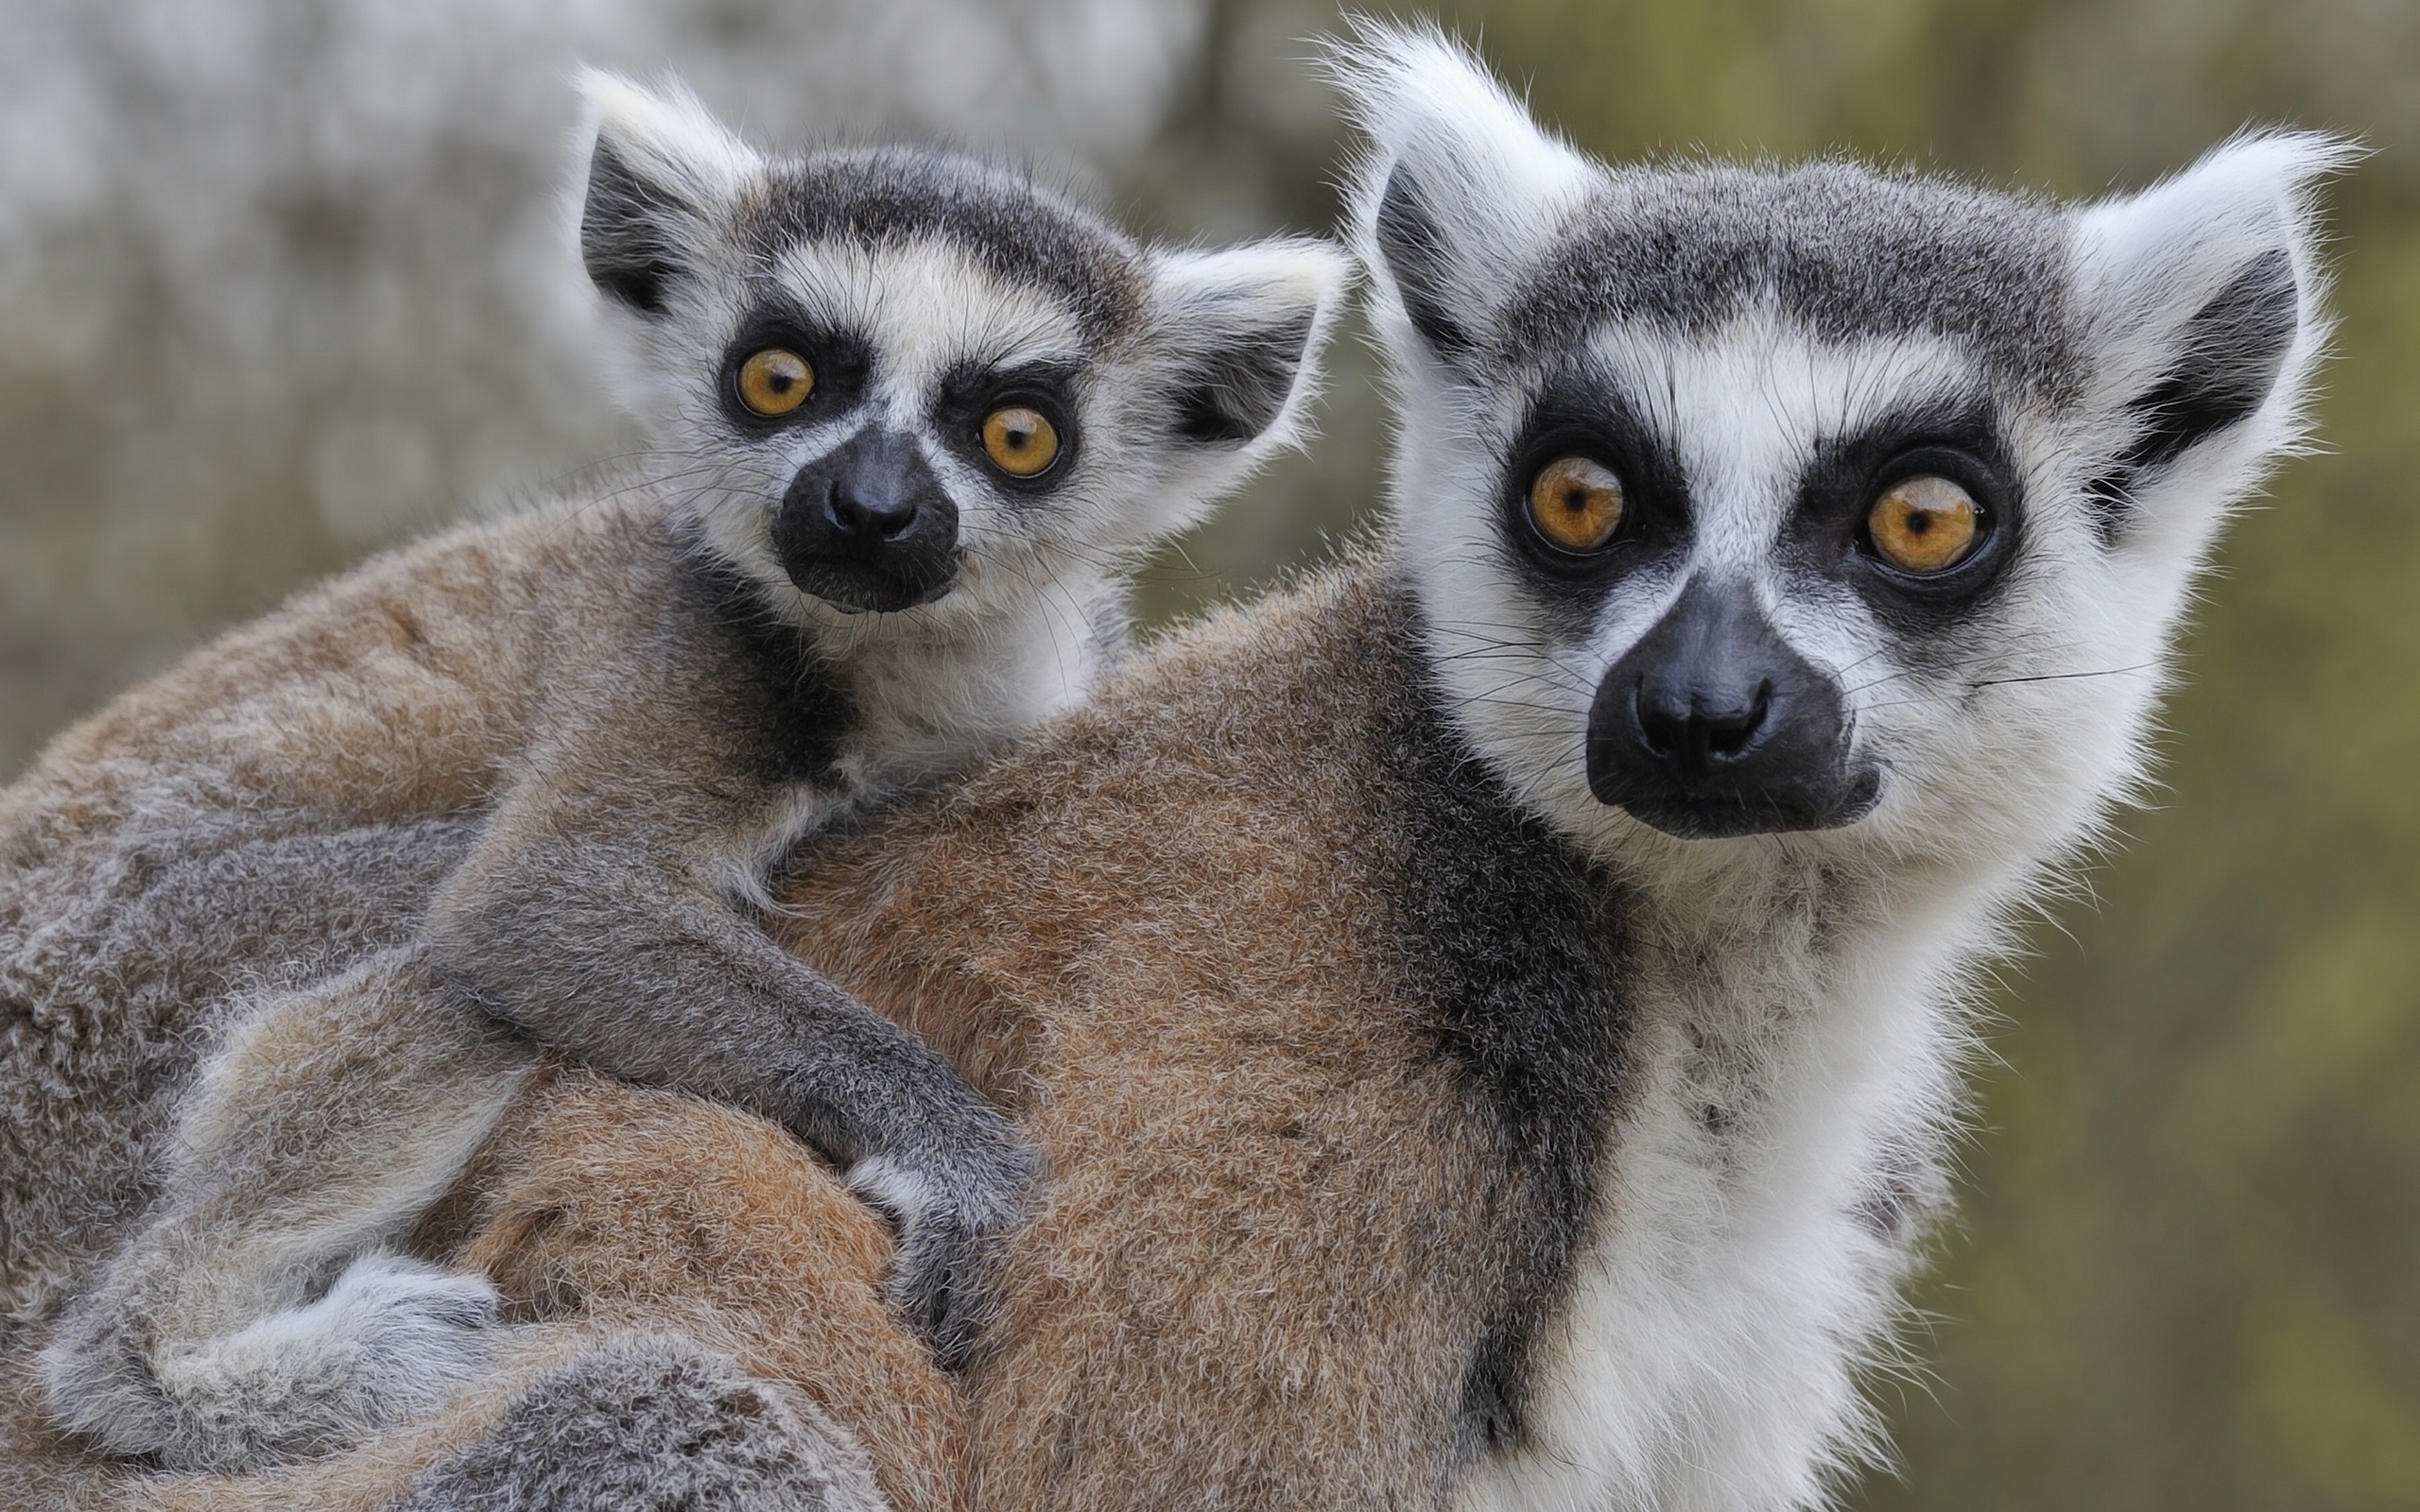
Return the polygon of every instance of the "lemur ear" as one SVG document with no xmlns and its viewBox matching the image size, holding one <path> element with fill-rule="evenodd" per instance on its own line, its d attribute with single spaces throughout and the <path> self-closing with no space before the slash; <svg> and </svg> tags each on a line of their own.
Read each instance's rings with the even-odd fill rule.
<svg viewBox="0 0 2420 1512">
<path fill-rule="evenodd" d="M 1467 49 L 1432 28 L 1406 28 L 1361 21 L 1355 40 L 1330 54 L 1330 68 L 1371 144 L 1354 174 L 1351 202 L 1356 249 L 1374 274 L 1380 323 L 1393 341 L 1401 325 L 1448 363 L 1465 359 L 1482 347 L 1493 310 L 1489 295 L 1512 286 L 1521 271 L 1545 250 L 1598 174 L 1585 158 L 1542 129 Z"/>
<path fill-rule="evenodd" d="M 2311 372 L 2325 343 L 2328 325 L 2316 250 L 2315 184 L 2357 156 L 2351 144 L 2320 134 L 2280 133 L 2245 136 L 2215 150 L 2189 170 L 2145 192 L 2095 205 L 2079 217 L 2077 246 L 2078 294 L 2084 330 L 2088 406 L 2118 417 L 2130 435 L 2096 493 L 2105 537 L 2121 533 L 2146 490 L 2194 473 L 2198 493 L 2237 491 L 2255 478 L 2259 465 L 2297 442 Z"/>
<path fill-rule="evenodd" d="M 593 141 L 580 198 L 579 240 L 583 263 L 600 292 L 644 316 L 664 313 L 670 287 L 688 269 L 687 258 L 709 240 L 702 232 L 732 207 L 762 170 L 762 159 L 718 123 L 686 89 L 672 81 L 653 90 L 617 75 L 588 69 L 579 77 Z"/>
<path fill-rule="evenodd" d="M 1295 439 L 1310 398 L 1316 392 L 1319 359 L 1350 278 L 1350 263 L 1341 251 L 1324 241 L 1288 237 L 1214 250 L 1161 252 L 1154 256 L 1158 339 L 1168 355 L 1166 380 L 1175 433 L 1191 443 L 1272 450 Z"/>
</svg>

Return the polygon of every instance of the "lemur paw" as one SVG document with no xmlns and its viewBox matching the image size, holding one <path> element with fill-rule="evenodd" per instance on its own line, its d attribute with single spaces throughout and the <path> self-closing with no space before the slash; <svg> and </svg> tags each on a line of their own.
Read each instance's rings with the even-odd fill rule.
<svg viewBox="0 0 2420 1512">
<path fill-rule="evenodd" d="M 993 1309 L 994 1274 L 1003 1238 L 1018 1218 L 1025 1194 L 1040 1172 L 1040 1158 L 1003 1124 L 997 1136 L 948 1162 L 926 1160 L 913 1166 L 888 1155 L 862 1160 L 848 1173 L 851 1188 L 891 1217 L 899 1229 L 897 1257 L 888 1289 L 890 1301 L 911 1326 L 927 1335 L 944 1370 L 963 1371 Z"/>
<path fill-rule="evenodd" d="M 153 1455 L 168 1469 L 233 1471 L 340 1450 L 425 1413 L 449 1391 L 485 1367 L 498 1312 L 498 1296 L 484 1277 L 451 1272 L 399 1256 L 377 1252 L 353 1261 L 322 1297 L 302 1306 L 271 1313 L 230 1333 L 180 1336 L 175 1318 L 125 1314 L 70 1327 L 43 1358 L 45 1386 L 60 1424 L 112 1453 Z"/>
</svg>

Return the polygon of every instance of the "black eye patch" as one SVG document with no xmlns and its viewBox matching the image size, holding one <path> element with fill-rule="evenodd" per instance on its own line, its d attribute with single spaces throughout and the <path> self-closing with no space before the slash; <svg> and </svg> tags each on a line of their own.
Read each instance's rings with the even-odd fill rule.
<svg viewBox="0 0 2420 1512">
<path fill-rule="evenodd" d="M 1905 410 L 1852 433 L 1820 441 L 1801 478 L 1783 546 L 1796 568 L 1813 576 L 1846 581 L 1885 622 L 1910 631 L 1932 627 L 1969 610 L 1999 579 L 2017 544 L 2022 512 L 2021 488 L 2001 435 L 1988 408 L 1976 404 Z M 1924 478 L 1945 479 L 1972 501 L 1974 540 L 1963 555 L 1934 571 L 1907 571 L 1877 546 L 1873 531 L 1876 507 L 1894 486 Z"/>
<path fill-rule="evenodd" d="M 983 431 L 986 419 L 1001 409 L 1021 408 L 1038 412 L 1055 432 L 1056 458 L 1046 470 L 1030 476 L 1016 476 L 993 468 L 984 471 L 994 486 L 1011 492 L 1039 493 L 1058 487 L 1071 472 L 1082 441 L 1077 420 L 1081 367 L 1071 362 L 1000 365 L 968 362 L 946 370 L 937 389 L 931 415 L 937 435 L 973 463 L 985 460 Z"/>
<path fill-rule="evenodd" d="M 829 420 L 845 413 L 863 400 L 873 369 L 872 345 L 860 335 L 825 327 L 787 305 L 768 303 L 741 322 L 724 352 L 717 387 L 718 404 L 727 420 L 744 435 L 752 437 Z M 741 372 L 752 356 L 774 349 L 797 353 L 811 368 L 812 387 L 804 404 L 771 418 L 752 410 L 742 397 Z"/>
<path fill-rule="evenodd" d="M 1693 527 L 1685 475 L 1671 443 L 1645 421 L 1616 387 L 1576 372 L 1551 381 L 1536 400 L 1508 450 L 1499 491 L 1501 531 L 1508 549 L 1542 594 L 1590 616 L 1619 581 L 1649 564 L 1686 550 Z M 1532 489 L 1543 471 L 1574 456 L 1610 471 L 1620 486 L 1621 522 L 1605 544 L 1583 553 L 1567 552 L 1541 535 L 1528 512 Z"/>
</svg>

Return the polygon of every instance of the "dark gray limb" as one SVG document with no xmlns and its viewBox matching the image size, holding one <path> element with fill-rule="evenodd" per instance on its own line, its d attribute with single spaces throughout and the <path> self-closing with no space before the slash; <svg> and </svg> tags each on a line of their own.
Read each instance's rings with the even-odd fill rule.
<svg viewBox="0 0 2420 1512">
<path fill-rule="evenodd" d="M 747 1376 L 735 1363 L 677 1338 L 631 1336 L 606 1343 L 524 1389 L 488 1437 L 446 1456 L 422 1475 L 392 1512 L 886 1512 L 867 1454 L 853 1435 L 790 1392 Z"/>
</svg>

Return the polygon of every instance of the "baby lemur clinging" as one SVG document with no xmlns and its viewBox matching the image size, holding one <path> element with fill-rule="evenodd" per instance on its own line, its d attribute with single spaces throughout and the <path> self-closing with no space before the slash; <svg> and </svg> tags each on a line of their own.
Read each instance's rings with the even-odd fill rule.
<svg viewBox="0 0 2420 1512">
<path fill-rule="evenodd" d="M 959 158 L 897 148 L 762 160 L 680 94 L 590 77 L 596 140 L 579 199 L 581 257 L 633 351 L 628 397 L 658 432 L 660 474 L 634 490 L 465 532 L 376 565 L 213 647 L 66 736 L 0 803 L 0 1109 L 27 1148 L 78 1152 L 0 1182 L 0 1312 L 15 1325 L 44 1315 L 153 1181 L 161 1205 L 60 1324 L 43 1372 L 59 1418 L 108 1450 L 220 1466 L 329 1446 L 411 1410 L 478 1353 L 489 1289 L 390 1252 L 534 1062 L 528 1041 L 624 1078 L 690 1089 L 774 1119 L 832 1158 L 901 1230 L 892 1297 L 950 1360 L 965 1347 L 985 1243 L 1011 1215 L 1033 1161 L 1014 1131 L 922 1043 L 768 941 L 757 923 L 767 866 L 842 812 L 959 767 L 990 743 L 1079 702 L 1119 623 L 1119 564 L 1293 437 L 1345 265 L 1326 244 L 1292 240 L 1217 252 L 1149 250 L 1020 177 Z M 341 974 L 257 998 L 223 1065 L 248 1065 L 292 1017 L 354 1023 L 349 1065 L 277 1066 L 257 1084 L 218 1074 L 163 1148 L 167 1109 L 213 1012 L 172 992 L 130 1009 L 108 969 L 60 971 L 196 856 L 260 856 L 288 857 L 235 871 L 287 902 L 253 941 L 196 940 L 238 983 L 248 956 Z M 417 932 L 330 879 L 315 896 L 309 848 L 420 827 L 410 855 L 455 854 Z M 343 1148 L 275 1148 L 276 1107 L 296 1096 L 345 1106 Z M 452 1005 L 455 1042 L 393 1043 L 403 1004 Z M 383 1396 L 356 1366 L 381 1356 L 416 1362 Z"/>
</svg>

